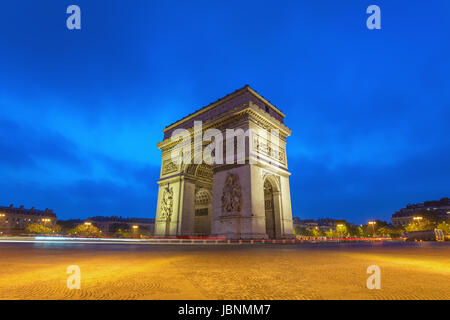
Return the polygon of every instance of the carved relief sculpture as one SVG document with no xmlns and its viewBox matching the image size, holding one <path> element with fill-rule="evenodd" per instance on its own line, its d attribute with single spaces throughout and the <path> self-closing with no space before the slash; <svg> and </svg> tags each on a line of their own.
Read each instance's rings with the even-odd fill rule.
<svg viewBox="0 0 450 320">
<path fill-rule="evenodd" d="M 242 195 L 238 175 L 234 174 L 228 174 L 225 181 L 225 185 L 223 190 L 222 201 L 222 212 L 228 212 L 226 213 L 237 212 L 241 212 L 241 201 Z"/>
<path fill-rule="evenodd" d="M 164 189 L 161 202 L 161 217 L 165 220 L 170 220 L 172 214 L 173 208 L 173 189 L 172 187 L 168 187 Z"/>
</svg>

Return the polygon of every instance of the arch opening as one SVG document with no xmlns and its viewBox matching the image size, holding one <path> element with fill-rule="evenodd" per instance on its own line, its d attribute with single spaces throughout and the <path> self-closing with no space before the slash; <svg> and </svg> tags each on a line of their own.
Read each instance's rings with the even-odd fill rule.
<svg viewBox="0 0 450 320">
<path fill-rule="evenodd" d="M 194 228 L 194 234 L 197 236 L 209 236 L 211 232 L 211 221 L 212 201 L 212 197 L 209 191 L 202 188 L 197 191 L 195 197 L 195 205 Z"/>
</svg>

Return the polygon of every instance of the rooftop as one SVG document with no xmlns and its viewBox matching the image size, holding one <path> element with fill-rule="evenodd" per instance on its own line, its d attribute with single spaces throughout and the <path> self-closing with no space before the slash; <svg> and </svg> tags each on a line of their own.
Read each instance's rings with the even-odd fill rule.
<svg viewBox="0 0 450 320">
<path fill-rule="evenodd" d="M 146 223 L 153 223 L 155 219 L 145 218 L 137 218 L 133 217 L 133 218 L 117 216 L 109 216 L 111 217 L 105 216 L 94 216 L 96 217 L 91 217 L 86 220 L 92 221 L 103 222 L 127 222 Z"/>
<path fill-rule="evenodd" d="M 246 92 L 249 92 L 264 102 L 267 106 L 271 108 L 277 113 L 284 118 L 285 116 L 283 112 L 272 104 L 266 99 L 254 90 L 247 84 L 243 87 L 229 94 L 199 109 L 184 117 L 165 127 L 164 132 L 181 123 L 185 120 L 189 119 L 196 115 L 199 115 L 230 99 L 239 95 Z"/>
<path fill-rule="evenodd" d="M 53 211 L 53 210 L 47 208 L 44 210 L 40 210 L 36 209 L 33 207 L 29 209 L 25 209 L 23 205 L 19 207 L 15 208 L 13 204 L 7 207 L 5 206 L 0 206 L 0 212 L 8 213 L 21 214 L 33 215 L 46 216 L 56 217 L 56 215 Z"/>
</svg>

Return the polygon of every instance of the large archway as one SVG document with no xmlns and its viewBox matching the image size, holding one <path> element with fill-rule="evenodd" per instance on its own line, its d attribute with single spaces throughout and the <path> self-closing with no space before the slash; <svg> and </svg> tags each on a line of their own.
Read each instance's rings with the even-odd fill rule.
<svg viewBox="0 0 450 320">
<path fill-rule="evenodd" d="M 205 164 L 191 164 L 185 167 L 185 175 L 186 179 L 185 184 L 190 184 L 192 189 L 192 196 L 188 198 L 189 200 L 185 202 L 185 206 L 190 206 L 192 209 L 192 214 L 184 216 L 186 220 L 192 220 L 186 222 L 188 226 L 188 234 L 192 236 L 198 236 L 202 237 L 211 235 L 212 198 L 212 185 L 213 175 L 212 166 Z"/>
<path fill-rule="evenodd" d="M 209 191 L 205 189 L 201 188 L 196 192 L 195 201 L 194 231 L 194 236 L 209 236 L 211 232 L 211 213 L 212 209 L 211 205 L 212 201 L 212 197 Z"/>
<path fill-rule="evenodd" d="M 281 232 L 280 220 L 281 218 L 281 197 L 280 190 L 279 186 L 277 182 L 277 178 L 273 175 L 269 175 L 264 178 L 264 199 L 265 219 L 265 223 L 266 233 L 269 239 L 275 239 L 281 236 Z"/>
<path fill-rule="evenodd" d="M 292 214 L 289 183 L 289 174 L 286 158 L 286 139 L 292 131 L 284 125 L 284 114 L 250 87 L 246 86 L 164 128 L 164 139 L 157 146 L 162 152 L 157 211 L 155 222 L 155 236 L 182 236 L 209 235 L 231 239 L 292 238 Z M 223 152 L 213 155 L 225 161 L 207 161 L 211 142 L 209 129 L 214 129 L 214 142 L 221 133 L 223 138 Z M 222 152 L 220 146 L 214 152 Z M 202 154 L 202 161 L 198 158 L 198 154 Z M 242 150 L 245 158 L 241 161 Z M 245 139 L 239 139 L 242 134 Z M 193 161 L 187 161 L 190 156 Z M 230 129 L 233 136 L 229 136 Z"/>
</svg>

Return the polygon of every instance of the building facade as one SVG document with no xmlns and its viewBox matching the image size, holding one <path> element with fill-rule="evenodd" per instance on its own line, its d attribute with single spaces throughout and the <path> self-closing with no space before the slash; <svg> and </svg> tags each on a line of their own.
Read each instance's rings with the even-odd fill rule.
<svg viewBox="0 0 450 320">
<path fill-rule="evenodd" d="M 303 219 L 303 220 L 297 217 L 295 217 L 294 219 L 293 217 L 293 222 L 294 228 L 316 229 L 324 232 L 331 231 L 336 232 L 337 230 L 336 226 L 339 224 L 343 224 L 345 225 L 348 223 L 344 220 L 337 220 L 328 218 L 320 219 Z"/>
<path fill-rule="evenodd" d="M 432 201 L 425 201 L 424 203 L 410 204 L 403 208 L 393 214 L 391 219 L 394 226 L 405 226 L 414 221 L 414 218 L 425 214 L 434 218 L 442 220 L 450 220 L 450 198 L 441 198 L 443 199 Z"/>
<path fill-rule="evenodd" d="M 111 227 L 115 225 L 126 225 L 130 229 L 137 228 L 141 230 L 147 230 L 153 234 L 155 221 L 154 219 L 140 218 L 125 218 L 114 216 L 109 217 L 99 216 L 95 216 L 97 217 L 92 217 L 85 220 L 84 223 L 89 222 L 97 227 L 104 233 L 108 233 L 113 231 Z"/>
<path fill-rule="evenodd" d="M 33 207 L 30 209 L 26 209 L 22 206 L 15 208 L 12 203 L 9 207 L 0 206 L 0 229 L 2 233 L 17 232 L 24 231 L 29 224 L 33 224 L 37 223 L 52 227 L 54 226 L 57 220 L 57 217 L 53 210 L 47 209 L 43 210 L 38 210 Z"/>
<path fill-rule="evenodd" d="M 293 228 L 290 189 L 286 153 L 286 139 L 292 131 L 284 125 L 284 114 L 250 87 L 246 86 L 201 109 L 165 128 L 163 141 L 157 145 L 162 152 L 161 168 L 155 227 L 155 235 L 164 237 L 171 236 L 214 236 L 238 239 L 293 238 Z M 204 161 L 200 163 L 186 157 L 185 146 L 179 143 L 180 139 L 173 139 L 173 135 L 178 131 L 185 131 L 189 143 L 188 150 L 204 150 L 211 147 L 212 142 L 196 141 L 196 124 L 202 122 L 200 135 L 204 138 L 210 130 L 215 130 L 214 143 L 214 161 L 210 162 Z M 219 151 L 229 152 L 228 146 L 231 142 L 231 164 L 227 154 L 227 162 L 217 161 Z M 241 140 L 234 136 L 229 138 L 227 129 L 249 133 Z M 222 145 L 218 145 L 217 134 L 226 137 Z M 241 146 L 244 150 L 240 155 L 238 150 Z"/>
</svg>

